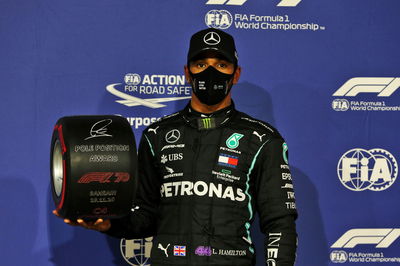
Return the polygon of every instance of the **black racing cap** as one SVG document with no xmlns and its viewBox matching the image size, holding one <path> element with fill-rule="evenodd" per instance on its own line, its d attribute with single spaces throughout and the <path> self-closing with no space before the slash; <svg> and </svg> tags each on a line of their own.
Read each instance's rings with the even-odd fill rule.
<svg viewBox="0 0 400 266">
<path fill-rule="evenodd" d="M 217 29 L 211 28 L 207 28 L 209 29 L 202 30 L 191 36 L 190 45 L 187 58 L 188 62 L 203 52 L 208 51 L 214 51 L 222 55 L 231 62 L 237 64 L 238 58 L 233 37 L 229 34 L 223 31 Z"/>
</svg>

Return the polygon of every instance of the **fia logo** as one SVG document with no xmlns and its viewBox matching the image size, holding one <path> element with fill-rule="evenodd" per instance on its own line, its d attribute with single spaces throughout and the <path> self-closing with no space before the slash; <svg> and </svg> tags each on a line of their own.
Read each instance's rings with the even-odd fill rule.
<svg viewBox="0 0 400 266">
<path fill-rule="evenodd" d="M 332 109 L 336 111 L 347 111 L 349 109 L 350 105 L 348 100 L 344 99 L 334 99 L 332 102 Z"/>
<path fill-rule="evenodd" d="M 397 161 L 391 153 L 382 149 L 375 149 L 367 150 L 359 148 L 355 148 L 346 152 L 339 160 L 337 168 L 337 173 L 340 180 L 343 185 L 350 190 L 355 191 L 363 191 L 368 189 L 374 191 L 381 191 L 388 188 L 393 184 L 397 177 L 398 169 Z"/>
<path fill-rule="evenodd" d="M 120 246 L 120 250 L 123 257 L 128 264 L 135 266 L 145 266 L 150 265 L 150 255 L 152 247 L 152 241 L 153 237 L 149 237 L 144 239 L 133 239 L 131 240 L 121 239 Z"/>
<path fill-rule="evenodd" d="M 348 259 L 348 254 L 344 251 L 339 250 L 335 250 L 331 252 L 330 257 L 331 261 L 334 263 L 343 263 L 347 261 Z"/>
<path fill-rule="evenodd" d="M 232 25 L 233 19 L 231 13 L 226 10 L 211 10 L 205 14 L 205 24 L 210 28 L 222 29 L 226 29 L 230 27 Z"/>
<path fill-rule="evenodd" d="M 139 74 L 133 73 L 129 73 L 125 75 L 124 80 L 127 85 L 139 85 L 141 82 L 141 78 Z"/>
</svg>

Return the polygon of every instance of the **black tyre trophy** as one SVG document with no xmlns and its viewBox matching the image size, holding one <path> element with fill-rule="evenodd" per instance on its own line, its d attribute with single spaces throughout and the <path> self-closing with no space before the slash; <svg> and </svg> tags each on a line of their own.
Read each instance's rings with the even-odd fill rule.
<svg viewBox="0 0 400 266">
<path fill-rule="evenodd" d="M 72 116 L 60 118 L 56 124 L 53 133 L 51 144 L 51 154 L 50 161 L 52 192 L 57 211 L 61 217 L 72 219 L 116 218 L 126 215 L 131 209 L 137 174 L 137 155 L 134 135 L 130 126 L 125 118 L 117 116 Z"/>
</svg>

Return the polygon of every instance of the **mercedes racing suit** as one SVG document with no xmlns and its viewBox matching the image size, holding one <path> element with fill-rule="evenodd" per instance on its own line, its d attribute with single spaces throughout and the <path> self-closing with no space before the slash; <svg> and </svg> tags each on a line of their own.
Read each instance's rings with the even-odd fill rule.
<svg viewBox="0 0 400 266">
<path fill-rule="evenodd" d="M 261 230 L 265 235 L 265 264 L 273 266 L 294 265 L 297 239 L 295 220 L 297 216 L 292 181 L 287 160 L 287 146 L 277 131 L 268 124 L 237 111 L 233 103 L 229 107 L 208 115 L 197 113 L 188 105 L 184 110 L 168 116 L 149 126 L 143 133 L 139 148 L 139 182 L 132 213 L 124 218 L 111 221 L 112 225 L 107 234 L 117 237 L 130 239 L 154 236 L 151 258 L 152 265 L 239 265 L 244 266 L 255 265 L 254 247 L 249 231 L 256 211 L 259 215 Z"/>
</svg>

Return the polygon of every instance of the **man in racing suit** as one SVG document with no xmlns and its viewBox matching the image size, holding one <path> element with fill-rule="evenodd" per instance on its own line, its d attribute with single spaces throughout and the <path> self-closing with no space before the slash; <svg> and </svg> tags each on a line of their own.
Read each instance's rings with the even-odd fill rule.
<svg viewBox="0 0 400 266">
<path fill-rule="evenodd" d="M 237 55 L 233 38 L 225 32 L 214 29 L 207 29 L 193 34 L 188 55 L 188 64 L 185 68 L 186 78 L 193 88 L 192 99 L 184 110 L 165 117 L 149 126 L 143 133 L 139 148 L 139 184 L 131 214 L 122 219 L 99 221 L 93 224 L 78 220 L 79 224 L 85 227 L 102 231 L 111 236 L 128 239 L 155 236 L 151 256 L 152 265 L 255 265 L 254 248 L 250 234 L 250 228 L 257 211 L 260 218 L 261 232 L 265 234 L 265 265 L 285 266 L 295 264 L 296 238 L 295 220 L 297 216 L 292 181 L 287 159 L 287 145 L 275 128 L 236 110 L 231 98 L 230 89 L 238 80 L 240 75 L 240 68 L 237 64 Z"/>
</svg>

